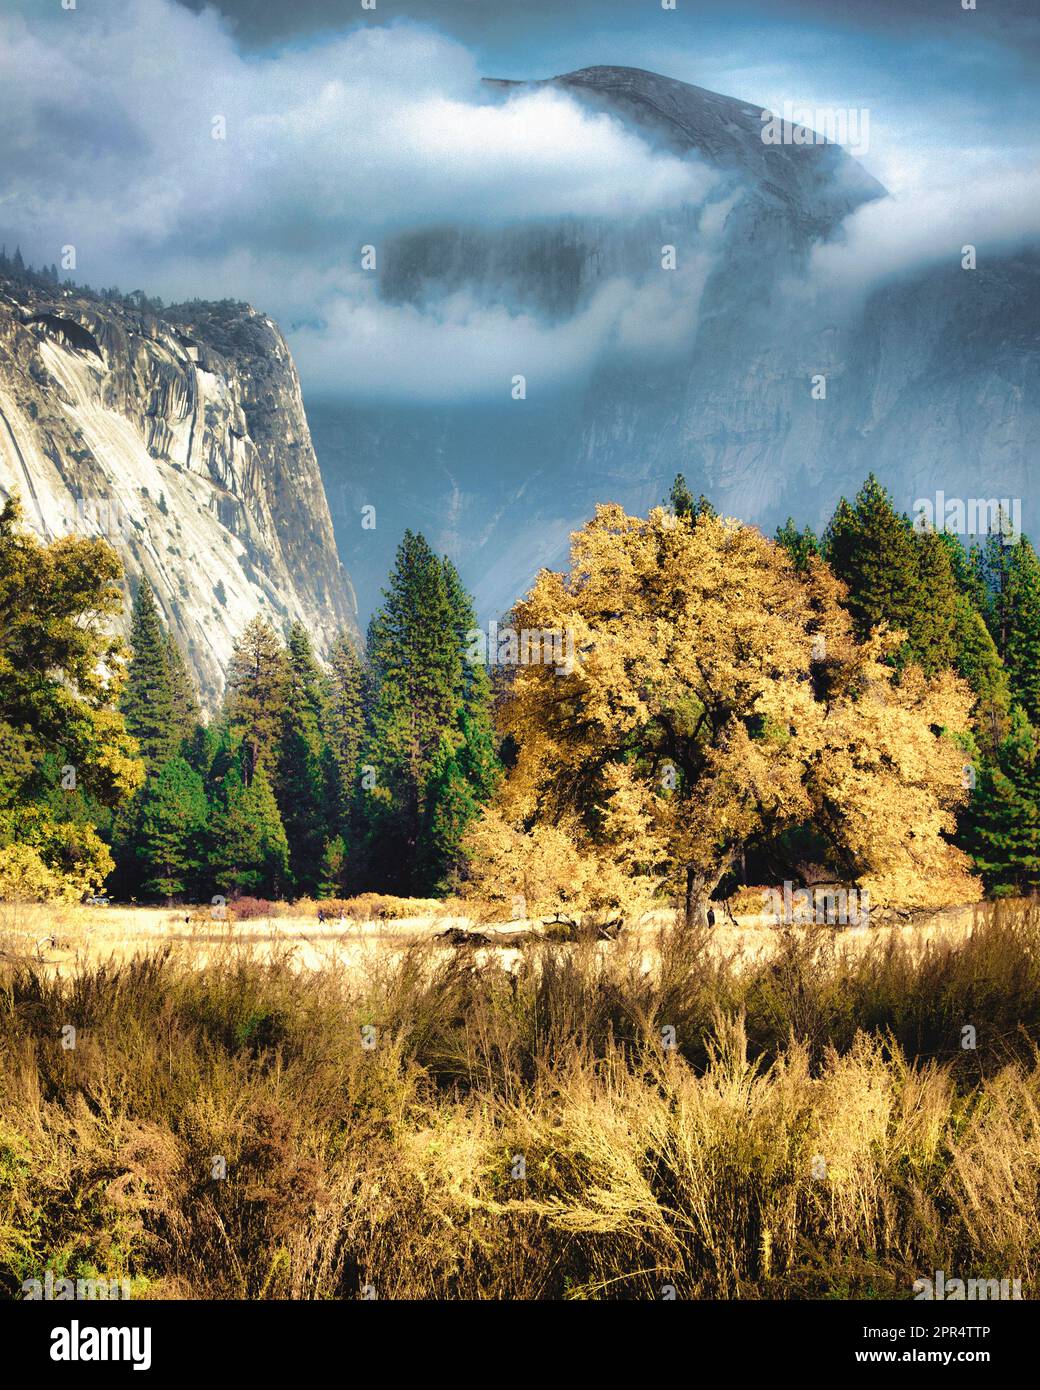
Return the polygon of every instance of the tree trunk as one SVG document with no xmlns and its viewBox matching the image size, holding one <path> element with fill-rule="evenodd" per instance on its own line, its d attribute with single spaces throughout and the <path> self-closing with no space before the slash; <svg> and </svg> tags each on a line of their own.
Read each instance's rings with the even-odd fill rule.
<svg viewBox="0 0 1040 1390">
<path fill-rule="evenodd" d="M 711 890 L 706 876 L 688 867 L 686 873 L 685 912 L 685 921 L 687 929 L 698 927 L 708 927 L 708 902 Z"/>
</svg>

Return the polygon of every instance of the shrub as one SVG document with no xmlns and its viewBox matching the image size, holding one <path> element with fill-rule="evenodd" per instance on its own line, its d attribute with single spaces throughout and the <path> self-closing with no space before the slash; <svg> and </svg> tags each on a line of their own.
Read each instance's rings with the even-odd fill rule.
<svg viewBox="0 0 1040 1390">
<path fill-rule="evenodd" d="M 47 867 L 37 850 L 25 844 L 12 844 L 0 849 L 0 900 L 19 902 L 35 902 L 59 900 L 65 896 L 66 886 L 60 877 Z"/>
<path fill-rule="evenodd" d="M 276 917 L 280 916 L 284 910 L 284 904 L 257 897 L 247 896 L 242 896 L 233 900 L 228 906 L 228 913 L 235 920 L 251 920 Z"/>
</svg>

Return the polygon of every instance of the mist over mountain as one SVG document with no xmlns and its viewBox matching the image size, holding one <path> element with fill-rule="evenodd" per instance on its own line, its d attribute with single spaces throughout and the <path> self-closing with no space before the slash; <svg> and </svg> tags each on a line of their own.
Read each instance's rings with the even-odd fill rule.
<svg viewBox="0 0 1040 1390">
<path fill-rule="evenodd" d="M 493 364 L 499 379 L 476 400 L 361 401 L 324 390 L 308 395 L 307 407 L 342 556 L 358 587 L 363 616 L 371 610 L 401 529 L 417 525 L 459 562 L 485 617 L 505 611 L 541 566 L 560 563 L 569 533 L 606 499 L 640 512 L 658 502 L 679 470 L 720 509 L 772 528 L 790 512 L 817 525 L 872 468 L 887 483 L 901 509 L 941 488 L 947 495 L 1025 497 L 1038 418 L 1036 310 L 1040 301 L 1040 260 L 1034 250 L 992 238 L 978 248 L 977 269 L 962 269 L 962 248 L 972 227 L 922 248 L 914 245 L 911 219 L 877 266 L 891 198 L 845 149 L 784 124 L 779 144 L 763 140 L 763 108 L 652 73 L 622 67 L 595 67 L 536 84 L 489 81 L 497 95 L 552 90 L 621 121 L 655 149 L 701 170 L 697 198 L 670 209 L 612 216 L 536 216 L 502 227 L 447 222 L 388 235 L 379 246 L 378 297 L 388 311 L 434 315 L 463 301 L 472 315 L 508 313 L 517 326 L 514 352 Z M 530 348 L 532 324 L 559 350 L 551 380 Z M 598 351 L 566 370 L 569 330 L 579 331 Z M 377 529 L 362 530 L 360 508 L 376 506 Z M 524 377 L 525 399 L 514 399 L 516 377 Z"/>
<path fill-rule="evenodd" d="M 873 468 L 907 510 L 920 495 L 1019 497 L 1030 529 L 1030 449 L 1037 427 L 1037 178 L 1012 37 L 967 56 L 940 15 L 928 31 L 838 42 L 780 26 L 775 55 L 763 51 L 761 30 L 716 15 L 646 16 L 638 37 L 580 35 L 566 51 L 631 54 L 641 67 L 591 66 L 543 81 L 511 81 L 512 74 L 558 71 L 550 41 L 515 51 L 514 40 L 479 54 L 451 35 L 470 3 L 437 0 L 445 26 L 351 21 L 292 45 L 244 51 L 223 5 L 193 13 L 171 0 L 96 0 L 89 13 L 46 15 L 20 0 L 0 17 L 1 103 L 24 138 L 8 148 L 0 197 L 0 241 L 47 265 L 72 251 L 74 280 L 133 286 L 176 300 L 247 300 L 285 336 L 258 346 L 275 374 L 298 370 L 308 419 L 285 406 L 294 451 L 310 426 L 341 558 L 356 587 L 361 626 L 372 612 L 406 526 L 455 558 L 484 618 L 507 610 L 541 565 L 561 563 L 569 534 L 605 499 L 642 511 L 660 500 L 678 470 L 719 507 L 771 528 L 789 513 L 816 524 Z M 816 140 L 808 116 L 766 141 L 763 103 L 797 91 L 869 98 L 873 122 L 840 144 Z M 318 569 L 312 604 L 330 587 L 325 541 L 310 545 L 316 511 L 288 495 L 284 471 L 270 488 L 276 510 L 247 534 L 279 571 L 285 546 Z M 671 70 L 732 86 L 739 99 L 648 70 L 658 58 Z M 149 372 L 132 409 L 148 451 Z M 939 45 L 944 73 L 967 94 L 955 105 L 931 67 Z M 165 553 L 167 520 L 139 515 Z M 272 475 L 281 467 L 281 445 L 261 452 Z M 686 36 L 685 47 L 663 50 L 655 35 Z M 977 269 L 962 270 L 963 246 L 975 246 Z M 89 330 L 89 313 L 64 312 Z"/>
</svg>

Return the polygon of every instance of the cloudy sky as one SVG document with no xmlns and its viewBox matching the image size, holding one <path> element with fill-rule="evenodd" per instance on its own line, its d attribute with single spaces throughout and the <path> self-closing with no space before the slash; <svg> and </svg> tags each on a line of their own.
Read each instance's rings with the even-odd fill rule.
<svg viewBox="0 0 1040 1390">
<path fill-rule="evenodd" d="M 161 295 L 247 298 L 285 326 L 309 392 L 465 397 L 485 392 L 518 353 L 562 377 L 582 372 L 608 336 L 615 340 L 633 314 L 623 285 L 611 285 L 566 324 L 549 325 L 512 305 L 479 303 L 462 293 L 424 307 L 384 304 L 361 266 L 361 248 L 390 234 L 451 222 L 487 228 L 563 216 L 624 217 L 702 205 L 714 195 L 711 171 L 652 148 L 618 122 L 544 89 L 503 96 L 481 86 L 481 76 L 538 78 L 596 64 L 641 66 L 779 111 L 785 103 L 870 110 L 870 148 L 862 160 L 894 196 L 857 214 L 844 246 L 825 251 L 820 267 L 841 280 L 872 279 L 952 241 L 1021 237 L 1036 221 L 1038 140 L 1032 106 L 1040 23 L 1028 0 L 979 0 L 980 10 L 965 10 L 954 0 L 764 0 L 760 3 L 678 0 L 674 12 L 648 0 L 383 0 L 367 11 L 359 0 L 222 0 L 216 7 L 178 0 L 75 0 L 74 10 L 38 0 L 5 0 L 0 20 L 0 113 L 6 141 L 0 173 L 0 237 L 36 263 L 59 260 L 62 246 L 76 246 L 76 279 Z"/>
</svg>

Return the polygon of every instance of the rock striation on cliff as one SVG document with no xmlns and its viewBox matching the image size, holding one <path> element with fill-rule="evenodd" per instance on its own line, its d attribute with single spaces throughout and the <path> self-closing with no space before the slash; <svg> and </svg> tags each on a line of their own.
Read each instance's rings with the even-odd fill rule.
<svg viewBox="0 0 1040 1390">
<path fill-rule="evenodd" d="M 358 632 L 353 588 L 337 557 L 329 511 L 303 408 L 297 373 L 281 333 L 272 321 L 246 304 L 195 302 L 155 312 L 127 301 L 20 277 L 0 279 L 0 499 L 18 491 L 28 524 L 46 539 L 73 532 L 105 536 L 124 560 L 128 589 L 141 575 L 147 578 L 197 677 L 204 703 L 216 705 L 234 640 L 251 617 L 264 612 L 278 630 L 297 618 L 305 624 L 322 654 L 341 629 Z"/>
</svg>

